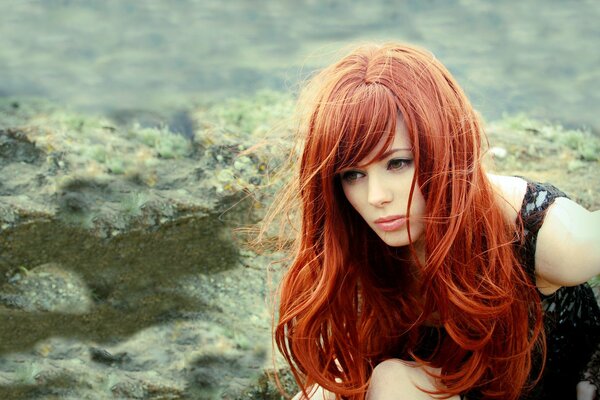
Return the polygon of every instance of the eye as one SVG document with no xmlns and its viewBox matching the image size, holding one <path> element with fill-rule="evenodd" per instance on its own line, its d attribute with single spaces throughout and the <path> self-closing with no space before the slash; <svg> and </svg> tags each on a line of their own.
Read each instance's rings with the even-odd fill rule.
<svg viewBox="0 0 600 400">
<path fill-rule="evenodd" d="M 356 181 L 360 178 L 364 176 L 364 174 L 358 171 L 349 170 L 349 171 L 342 172 L 340 175 L 342 180 L 343 181 L 347 183 L 352 183 Z"/>
<path fill-rule="evenodd" d="M 400 170 L 408 166 L 412 163 L 411 159 L 398 158 L 394 158 L 394 159 L 389 160 L 387 164 L 387 169 L 390 170 Z"/>
</svg>

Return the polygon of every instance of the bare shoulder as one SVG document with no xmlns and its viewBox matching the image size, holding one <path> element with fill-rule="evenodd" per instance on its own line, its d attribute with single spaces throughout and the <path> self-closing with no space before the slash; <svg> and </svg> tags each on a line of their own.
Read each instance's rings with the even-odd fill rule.
<svg viewBox="0 0 600 400">
<path fill-rule="evenodd" d="M 511 223 L 515 222 L 518 216 L 527 188 L 527 182 L 523 179 L 518 177 L 487 174 L 489 180 L 496 196 L 496 200 L 502 211 L 507 221 Z"/>
<path fill-rule="evenodd" d="M 562 286 L 572 286 L 580 284 L 600 273 L 600 210 L 593 212 L 587 210 L 576 202 L 564 197 L 557 197 L 547 209 L 542 226 L 538 232 L 535 259 L 536 285 L 543 294 L 551 294 Z M 513 222 L 517 220 L 527 189 L 527 182 L 522 178 L 489 174 L 487 176 L 493 188 L 497 202 L 507 220 Z"/>
<path fill-rule="evenodd" d="M 591 212 L 575 202 L 565 197 L 557 197 L 546 211 L 543 223 L 538 233 L 536 245 L 535 260 L 536 284 L 539 290 L 545 294 L 551 294 L 562 286 L 572 286 L 580 284 L 600 273 L 600 211 Z M 521 178 L 488 174 L 488 178 L 496 195 L 496 200 L 507 220 L 511 222 L 516 221 L 522 205 L 527 189 L 527 181 Z"/>
<path fill-rule="evenodd" d="M 573 286 L 584 282 L 600 272 L 600 224 L 600 210 L 593 212 L 589 211 L 570 199 L 558 197 L 548 209 L 542 226 L 538 234 L 535 259 L 537 275 L 553 286 Z"/>
</svg>

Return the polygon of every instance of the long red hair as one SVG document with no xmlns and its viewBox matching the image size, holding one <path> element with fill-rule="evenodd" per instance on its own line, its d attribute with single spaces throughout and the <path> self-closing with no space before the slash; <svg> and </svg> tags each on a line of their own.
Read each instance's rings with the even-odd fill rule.
<svg viewBox="0 0 600 400">
<path fill-rule="evenodd" d="M 536 355 L 545 353 L 539 297 L 514 251 L 519 239 L 519 228 L 505 220 L 481 165 L 483 129 L 470 103 L 447 69 L 429 52 L 405 44 L 363 45 L 314 77 L 299 98 L 304 117 L 299 130 L 302 142 L 299 170 L 294 186 L 300 202 L 301 228 L 294 247 L 292 261 L 280 287 L 279 319 L 275 328 L 275 340 L 303 391 L 315 383 L 341 397 L 364 398 L 372 369 L 380 362 L 391 357 L 412 360 L 440 369 L 438 395 L 447 396 L 478 390 L 487 398 L 516 399 L 528 385 Z M 425 232 L 426 262 L 419 266 L 418 279 L 414 273 L 414 248 L 390 248 L 380 240 L 345 199 L 337 172 L 362 160 L 384 139 L 389 146 L 394 137 L 398 117 L 405 123 L 413 145 L 416 173 L 410 190 L 421 189 L 426 201 Z M 426 357 L 418 353 L 423 325 L 434 316 L 446 332 Z"/>
</svg>

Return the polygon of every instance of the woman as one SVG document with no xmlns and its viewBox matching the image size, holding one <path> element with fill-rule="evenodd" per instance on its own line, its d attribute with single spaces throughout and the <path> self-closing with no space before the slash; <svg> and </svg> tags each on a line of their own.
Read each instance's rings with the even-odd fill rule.
<svg viewBox="0 0 600 400">
<path fill-rule="evenodd" d="M 599 344 L 600 312 L 586 280 L 600 272 L 600 211 L 589 213 L 551 185 L 540 185 L 522 178 L 488 175 L 482 165 L 482 128 L 472 107 L 451 75 L 430 53 L 412 46 L 389 44 L 362 46 L 315 76 L 301 97 L 306 116 L 300 128 L 303 144 L 296 185 L 301 207 L 301 225 L 292 262 L 282 282 L 279 319 L 275 332 L 276 341 L 303 391 L 296 398 L 316 398 L 423 399 L 442 398 L 460 399 L 575 398 L 575 387 L 590 358 Z M 593 394 L 599 378 L 589 375 L 580 388 Z"/>
</svg>

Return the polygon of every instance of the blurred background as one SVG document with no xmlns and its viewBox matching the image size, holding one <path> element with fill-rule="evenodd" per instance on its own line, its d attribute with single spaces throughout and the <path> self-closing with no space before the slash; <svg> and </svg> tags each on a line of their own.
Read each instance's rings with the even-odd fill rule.
<svg viewBox="0 0 600 400">
<path fill-rule="evenodd" d="M 552 182 L 589 209 L 600 209 L 600 51 L 600 0 L 517 0 L 375 0 L 367 1 L 299 0 L 0 0 L 0 365 L 0 399 L 124 399 L 283 399 L 272 379 L 275 370 L 289 394 L 298 390 L 283 362 L 273 365 L 271 330 L 276 285 L 287 264 L 282 254 L 260 253 L 245 244 L 242 229 L 258 221 L 289 176 L 281 166 L 292 151 L 289 140 L 294 95 L 309 76 L 341 55 L 343 49 L 362 41 L 404 41 L 426 47 L 449 68 L 488 123 L 486 127 L 495 172 Z M 599 294 L 600 276 L 592 280 Z"/>
<path fill-rule="evenodd" d="M 185 109 L 192 103 L 217 101 L 223 98 L 245 96 L 265 88 L 295 92 L 303 79 L 339 55 L 339 49 L 350 43 L 371 40 L 401 40 L 421 45 L 432 51 L 453 73 L 484 117 L 492 119 L 519 112 L 566 126 L 588 128 L 597 133 L 600 129 L 600 115 L 597 111 L 600 97 L 600 2 L 593 0 L 517 0 L 497 2 L 481 0 L 334 1 L 330 0 L 184 0 L 164 1 L 0 0 L 0 96 L 40 96 L 81 111 L 113 115 L 134 110 L 152 111 Z"/>
</svg>

